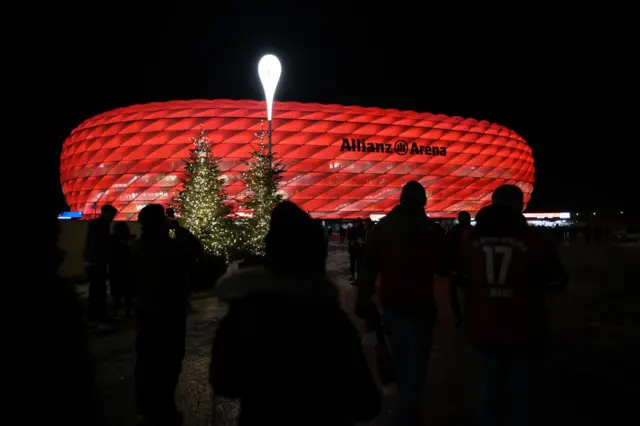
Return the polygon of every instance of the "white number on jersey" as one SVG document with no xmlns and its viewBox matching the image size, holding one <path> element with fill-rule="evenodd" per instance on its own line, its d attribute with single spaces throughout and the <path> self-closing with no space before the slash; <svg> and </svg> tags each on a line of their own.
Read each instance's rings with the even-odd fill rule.
<svg viewBox="0 0 640 426">
<path fill-rule="evenodd" d="M 493 285 L 496 281 L 495 270 L 495 263 L 494 261 L 496 253 L 502 255 L 497 280 L 497 285 L 504 285 L 506 281 L 508 271 L 512 256 L 513 251 L 512 247 L 506 246 L 483 246 L 483 250 L 485 254 L 486 264 L 486 282 Z"/>
</svg>

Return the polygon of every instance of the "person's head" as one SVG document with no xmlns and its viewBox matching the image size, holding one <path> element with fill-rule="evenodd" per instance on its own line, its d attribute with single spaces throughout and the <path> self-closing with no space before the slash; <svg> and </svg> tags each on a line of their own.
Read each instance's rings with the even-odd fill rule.
<svg viewBox="0 0 640 426">
<path fill-rule="evenodd" d="M 170 207 L 166 209 L 166 214 L 168 218 L 175 218 L 175 210 L 171 207 Z"/>
<path fill-rule="evenodd" d="M 414 208 L 419 208 L 423 209 L 426 205 L 427 201 L 427 197 L 425 189 L 423 185 L 416 181 L 411 181 L 406 183 L 402 189 L 400 197 L 400 204 L 407 207 Z"/>
<path fill-rule="evenodd" d="M 471 221 L 471 216 L 469 212 L 465 211 L 460 211 L 457 217 L 459 224 L 464 225 L 470 225 Z"/>
<path fill-rule="evenodd" d="M 125 222 L 116 222 L 114 225 L 113 231 L 114 235 L 121 239 L 129 239 L 131 234 L 130 229 L 127 223 Z"/>
<path fill-rule="evenodd" d="M 271 215 L 270 228 L 265 238 L 265 247 L 267 266 L 275 272 L 284 274 L 291 273 L 298 275 L 311 275 L 325 272 L 325 266 L 327 254 L 324 231 L 320 222 L 311 218 L 308 214 L 295 204 L 289 201 L 284 201 L 275 206 Z"/>
<path fill-rule="evenodd" d="M 147 235 L 158 235 L 163 234 L 168 236 L 168 227 L 164 207 L 159 204 L 149 204 L 139 211 L 138 220 L 141 225 L 143 233 Z"/>
<path fill-rule="evenodd" d="M 102 206 L 101 211 L 101 217 L 105 219 L 110 222 L 113 221 L 117 213 L 117 209 L 108 203 L 107 205 Z"/>
<path fill-rule="evenodd" d="M 493 192 L 492 199 L 492 204 L 507 207 L 520 213 L 523 211 L 524 201 L 524 195 L 520 188 L 515 185 L 507 184 L 499 187 Z"/>
</svg>

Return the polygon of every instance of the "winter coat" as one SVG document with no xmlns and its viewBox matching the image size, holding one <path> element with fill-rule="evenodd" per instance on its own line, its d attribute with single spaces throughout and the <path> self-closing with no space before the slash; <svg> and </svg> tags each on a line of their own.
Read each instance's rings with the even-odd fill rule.
<svg viewBox="0 0 640 426">
<path fill-rule="evenodd" d="M 177 238 L 171 238 L 167 235 L 148 237 L 143 234 L 141 238 L 133 244 L 131 251 L 137 294 L 137 310 L 139 315 L 161 315 L 171 313 L 181 314 L 186 308 L 188 293 L 188 276 L 191 266 L 196 255 L 191 244 Z"/>
<path fill-rule="evenodd" d="M 241 399 L 240 425 L 346 425 L 358 421 L 369 421 L 377 416 L 380 406 L 380 397 L 362 351 L 359 335 L 344 312 L 340 308 L 336 289 L 325 276 L 299 278 L 277 276 L 261 266 L 236 271 L 222 278 L 217 285 L 217 295 L 229 303 L 229 310 L 219 326 L 213 346 L 209 380 L 216 395 Z"/>
<path fill-rule="evenodd" d="M 391 310 L 408 315 L 435 316 L 435 303 L 433 293 L 434 274 L 446 277 L 450 271 L 449 247 L 446 241 L 444 232 L 441 227 L 428 218 L 423 209 L 413 209 L 398 205 L 372 229 L 366 244 L 361 277 L 358 284 L 360 290 L 359 305 L 364 307 L 375 291 L 375 282 L 379 275 L 380 281 L 379 300 L 383 310 Z"/>
</svg>

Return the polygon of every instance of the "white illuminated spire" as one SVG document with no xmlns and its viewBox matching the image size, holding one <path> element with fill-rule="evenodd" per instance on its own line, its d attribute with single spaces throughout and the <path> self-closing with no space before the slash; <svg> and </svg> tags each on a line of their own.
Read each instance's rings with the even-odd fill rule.
<svg viewBox="0 0 640 426">
<path fill-rule="evenodd" d="M 258 72 L 265 94 L 267 105 L 267 110 L 268 120 L 271 121 L 272 117 L 272 109 L 275 92 L 281 73 L 281 64 L 277 57 L 271 54 L 267 54 L 260 59 L 258 66 Z"/>
</svg>

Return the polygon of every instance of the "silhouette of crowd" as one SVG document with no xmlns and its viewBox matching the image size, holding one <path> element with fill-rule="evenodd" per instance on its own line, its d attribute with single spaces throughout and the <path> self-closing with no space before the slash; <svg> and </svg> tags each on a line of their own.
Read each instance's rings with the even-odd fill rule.
<svg viewBox="0 0 640 426">
<path fill-rule="evenodd" d="M 383 386 L 396 383 L 395 425 L 421 425 L 421 394 L 429 364 L 437 312 L 433 286 L 446 284 L 456 329 L 468 337 L 484 361 L 477 418 L 480 425 L 497 425 L 506 418 L 516 425 L 530 424 L 529 368 L 548 346 L 549 332 L 544 306 L 544 292 L 561 290 L 569 280 L 556 251 L 554 239 L 541 230 L 528 226 L 523 214 L 523 191 L 509 184 L 495 189 L 491 204 L 478 212 L 472 227 L 470 214 L 462 211 L 448 233 L 424 213 L 428 195 L 421 184 L 412 180 L 402 188 L 399 204 L 377 223 L 358 220 L 352 228 L 338 230 L 340 241 L 347 241 L 351 280 L 358 292 L 355 314 L 364 320 L 364 338 L 373 338 L 378 367 L 376 372 Z M 220 322 L 212 347 L 209 381 L 215 394 L 241 401 L 239 425 L 344 425 L 375 420 L 381 409 L 382 394 L 365 357 L 363 338 L 341 307 L 339 290 L 327 275 L 328 236 L 322 225 L 293 203 L 285 200 L 273 209 L 263 257 L 239 252 L 215 286 L 217 298 L 228 305 L 228 312 Z M 87 317 L 99 330 L 108 326 L 113 317 L 122 313 L 126 319 L 135 313 L 136 331 L 135 391 L 139 425 L 180 425 L 183 419 L 174 399 L 185 353 L 186 321 L 189 310 L 189 295 L 195 283 L 203 278 L 204 248 L 188 230 L 182 227 L 171 209 L 152 203 L 138 212 L 142 233 L 136 240 L 125 222 L 112 223 L 118 211 L 111 206 L 103 206 L 100 216 L 89 223 L 84 253 L 85 271 L 89 286 Z M 82 326 L 81 308 L 73 294 L 61 292 L 69 324 L 64 357 L 75 360 L 73 370 L 62 381 L 72 397 L 82 401 L 82 412 L 60 402 L 57 419 L 82 416 L 87 424 L 95 424 L 92 373 Z M 50 238 L 49 292 L 65 287 L 55 271 L 63 255 L 56 247 L 57 231 Z M 112 313 L 108 311 L 107 294 L 113 298 Z"/>
</svg>

